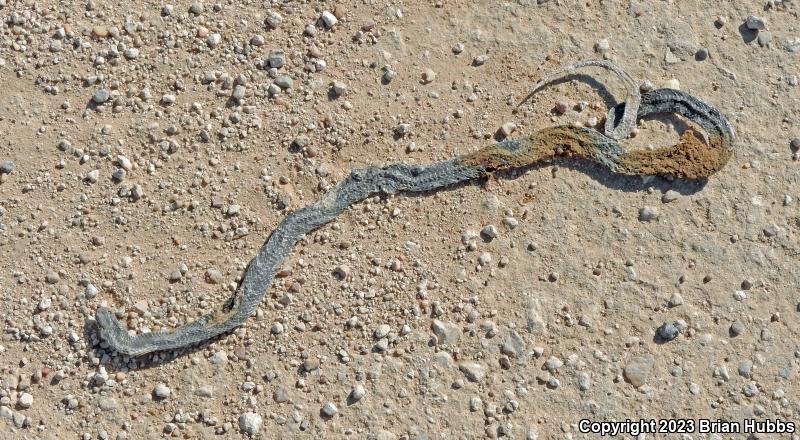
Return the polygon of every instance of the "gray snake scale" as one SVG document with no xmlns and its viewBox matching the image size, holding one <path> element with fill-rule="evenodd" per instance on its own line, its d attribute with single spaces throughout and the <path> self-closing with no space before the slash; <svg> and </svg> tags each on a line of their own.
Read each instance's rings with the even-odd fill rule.
<svg viewBox="0 0 800 440">
<path fill-rule="evenodd" d="M 426 165 L 396 164 L 387 166 L 355 169 L 342 181 L 315 203 L 288 214 L 272 233 L 249 264 L 235 293 L 224 303 L 195 321 L 169 332 L 151 332 L 132 336 L 109 308 L 99 307 L 95 316 L 101 338 L 116 352 L 131 356 L 139 356 L 154 352 L 179 349 L 201 343 L 241 325 L 256 310 L 276 274 L 298 240 L 331 221 L 349 207 L 375 194 L 420 193 L 434 191 L 472 180 L 493 172 L 525 168 L 550 158 L 563 156 L 587 159 L 603 165 L 615 173 L 630 175 L 652 175 L 688 179 L 703 179 L 722 169 L 731 155 L 734 132 L 727 120 L 718 110 L 685 92 L 669 89 L 660 89 L 641 94 L 629 76 L 607 61 L 587 61 L 560 69 L 537 83 L 534 92 L 555 75 L 586 66 L 604 67 L 617 74 L 628 86 L 628 100 L 607 112 L 605 135 L 591 128 L 564 126 L 545 128 L 526 138 L 502 141 L 485 147 L 473 153 Z M 703 139 L 692 130 L 687 130 L 676 145 L 650 150 L 629 150 L 615 140 L 628 137 L 637 120 L 658 113 L 672 113 L 680 115 L 693 122 L 705 131 L 707 139 Z"/>
</svg>

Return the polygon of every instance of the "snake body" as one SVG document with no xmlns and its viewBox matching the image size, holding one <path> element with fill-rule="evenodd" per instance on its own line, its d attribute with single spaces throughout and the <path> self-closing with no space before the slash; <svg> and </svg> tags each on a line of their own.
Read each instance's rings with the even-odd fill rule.
<svg viewBox="0 0 800 440">
<path fill-rule="evenodd" d="M 376 194 L 423 193 L 437 190 L 473 180 L 493 172 L 525 168 L 551 158 L 567 156 L 594 161 L 617 173 L 629 175 L 653 175 L 690 179 L 703 179 L 720 170 L 731 156 L 735 134 L 725 117 L 715 108 L 684 92 L 668 89 L 660 89 L 639 95 L 637 90 L 631 92 L 637 96 L 608 111 L 606 129 L 612 137 L 590 128 L 567 126 L 545 128 L 525 138 L 501 141 L 468 154 L 426 165 L 397 164 L 386 166 L 355 169 L 317 202 L 288 214 L 275 229 L 248 265 L 236 292 L 224 303 L 195 321 L 169 332 L 151 332 L 132 336 L 109 308 L 98 307 L 95 317 L 101 338 L 117 352 L 131 356 L 139 356 L 153 352 L 179 349 L 203 342 L 238 327 L 256 310 L 276 274 L 296 243 L 305 235 L 330 222 L 350 206 Z M 707 141 L 688 129 L 676 145 L 652 150 L 629 150 L 614 139 L 627 137 L 636 120 L 657 113 L 676 113 L 695 123 L 706 132 Z M 571 71 L 570 67 L 595 66 L 610 68 L 608 62 L 584 63 L 559 70 L 555 73 Z"/>
</svg>

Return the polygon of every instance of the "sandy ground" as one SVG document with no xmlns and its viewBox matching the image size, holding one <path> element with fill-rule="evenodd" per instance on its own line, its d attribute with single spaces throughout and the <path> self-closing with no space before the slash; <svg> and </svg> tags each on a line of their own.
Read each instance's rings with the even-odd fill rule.
<svg viewBox="0 0 800 440">
<path fill-rule="evenodd" d="M 0 2 L 0 161 L 13 161 L 13 171 L 0 175 L 0 432 L 3 439 L 288 438 L 419 439 L 432 438 L 599 438 L 581 431 L 579 420 L 706 418 L 741 423 L 746 419 L 799 420 L 800 167 L 789 142 L 800 135 L 800 6 L 792 1 L 537 1 L 269 2 L 174 3 L 169 11 L 159 2 Z M 114 307 L 132 331 L 155 331 L 188 322 L 230 295 L 246 264 L 285 213 L 308 204 L 355 167 L 394 162 L 425 163 L 472 151 L 490 142 L 504 123 L 515 123 L 517 137 L 555 124 L 591 123 L 622 97 L 623 87 L 607 73 L 592 70 L 547 88 L 517 110 L 516 105 L 542 74 L 573 61 L 604 57 L 613 60 L 638 80 L 681 88 L 720 108 L 737 130 L 736 153 L 724 169 L 704 184 L 615 175 L 594 164 L 562 159 L 528 171 L 420 197 L 376 197 L 359 204 L 297 245 L 254 318 L 231 334 L 191 350 L 134 361 L 114 355 L 99 342 L 91 321 L 98 304 Z M 631 146 L 673 143 L 688 125 L 675 116 L 643 121 Z M 700 434 L 697 426 L 685 438 L 799 438 L 795 435 Z M 666 343 L 654 337 L 663 323 L 675 323 L 681 334 Z M 744 23 L 749 14 L 762 18 L 766 28 L 751 32 Z M 490 224 L 497 228 L 496 239 L 469 238 Z M 318 18 L 327 10 L 339 21 L 328 29 Z M 563 116 L 551 111 L 560 101 L 569 105 Z"/>
</svg>

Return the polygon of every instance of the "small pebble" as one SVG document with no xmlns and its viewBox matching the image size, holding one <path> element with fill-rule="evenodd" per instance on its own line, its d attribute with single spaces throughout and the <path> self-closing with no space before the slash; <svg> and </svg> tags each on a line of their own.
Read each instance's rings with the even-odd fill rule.
<svg viewBox="0 0 800 440">
<path fill-rule="evenodd" d="M 600 39 L 595 45 L 595 51 L 600 54 L 604 54 L 610 50 L 610 44 L 608 40 L 606 39 Z"/>
<path fill-rule="evenodd" d="M 213 33 L 208 36 L 206 40 L 206 44 L 211 48 L 213 48 L 217 46 L 221 42 L 222 38 L 220 34 L 218 33 Z"/>
<path fill-rule="evenodd" d="M 17 403 L 20 408 L 25 409 L 30 408 L 33 404 L 33 397 L 31 394 L 27 393 L 22 393 L 18 399 Z"/>
<path fill-rule="evenodd" d="M 40 311 L 44 311 L 48 309 L 52 304 L 52 300 L 48 297 L 43 297 L 39 302 L 36 308 Z"/>
<path fill-rule="evenodd" d="M 14 162 L 10 160 L 5 160 L 7 161 L 3 161 L 0 165 L 0 174 L 10 174 L 15 168 Z"/>
<path fill-rule="evenodd" d="M 339 81 L 333 81 L 331 84 L 331 91 L 334 97 L 338 97 L 337 98 L 342 96 L 346 93 L 347 89 L 346 85 L 343 82 Z"/>
<path fill-rule="evenodd" d="M 639 220 L 645 222 L 649 222 L 655 220 L 659 217 L 659 211 L 654 207 L 649 206 L 645 206 L 639 210 Z"/>
<path fill-rule="evenodd" d="M 283 19 L 281 15 L 271 10 L 265 20 L 265 24 L 271 29 L 275 29 L 279 27 Z"/>
<path fill-rule="evenodd" d="M 263 36 L 261 35 L 255 35 L 251 37 L 250 42 L 249 42 L 251 46 L 254 46 L 259 47 L 264 45 L 265 44 L 265 40 Z M 270 66 L 273 67 L 277 67 L 275 66 Z"/>
<path fill-rule="evenodd" d="M 285 403 L 289 401 L 290 400 L 288 392 L 285 388 L 281 387 L 277 387 L 273 392 L 272 396 L 273 400 L 277 403 Z"/>
<path fill-rule="evenodd" d="M 390 325 L 384 324 L 380 324 L 376 329 L 373 336 L 377 339 L 380 339 L 385 337 L 390 333 L 391 329 Z"/>
<path fill-rule="evenodd" d="M 497 237 L 498 235 L 498 231 L 496 226 L 490 224 L 481 229 L 481 235 L 489 239 L 493 239 Z"/>
<path fill-rule="evenodd" d="M 734 322 L 730 325 L 729 331 L 730 335 L 734 337 L 741 335 L 746 329 L 745 325 L 740 321 L 738 320 Z"/>
<path fill-rule="evenodd" d="M 335 404 L 331 402 L 326 402 L 321 409 L 321 412 L 324 417 L 330 418 L 337 414 L 338 413 L 338 409 Z"/>
<path fill-rule="evenodd" d="M 698 61 L 703 61 L 707 59 L 709 55 L 709 51 L 706 47 L 701 47 L 695 54 L 695 59 Z"/>
<path fill-rule="evenodd" d="M 352 390 L 351 391 L 350 396 L 350 400 L 353 402 L 357 402 L 361 400 L 366 394 L 366 390 L 364 386 L 361 384 L 356 384 Z"/>
<path fill-rule="evenodd" d="M 669 203 L 676 200 L 680 197 L 680 193 L 674 190 L 668 190 L 663 194 L 662 198 L 662 202 L 665 203 Z"/>
<path fill-rule="evenodd" d="M 227 352 L 221 350 L 216 352 L 209 358 L 209 362 L 213 365 L 222 365 L 228 362 Z"/>
<path fill-rule="evenodd" d="M 45 278 L 46 282 L 49 284 L 55 284 L 59 282 L 60 281 L 60 277 L 57 272 L 51 270 L 46 273 Z"/>
<path fill-rule="evenodd" d="M 92 98 L 92 101 L 97 104 L 102 104 L 108 101 L 110 97 L 110 92 L 106 89 L 102 89 L 102 88 L 96 90 Z"/>
<path fill-rule="evenodd" d="M 481 66 L 487 62 L 489 58 L 486 54 L 476 56 L 473 60 L 473 65 L 476 66 Z"/>
<path fill-rule="evenodd" d="M 262 417 L 252 412 L 248 412 L 241 415 L 238 420 L 238 424 L 240 431 L 248 435 L 253 436 L 258 433 L 263 422 Z"/>
<path fill-rule="evenodd" d="M 422 77 L 422 81 L 424 84 L 428 84 L 433 82 L 436 78 L 436 74 L 433 70 L 429 69 L 427 69 L 423 72 Z"/>
<path fill-rule="evenodd" d="M 311 372 L 315 371 L 319 368 L 320 364 L 319 360 L 315 357 L 310 357 L 303 361 L 303 370 L 307 372 Z"/>
<path fill-rule="evenodd" d="M 125 58 L 129 60 L 133 60 L 138 58 L 140 52 L 138 48 L 128 48 L 124 50 L 123 54 Z"/>
<path fill-rule="evenodd" d="M 679 332 L 678 328 L 674 324 L 670 322 L 665 322 L 657 329 L 656 334 L 658 338 L 662 341 L 670 341 L 674 339 L 678 336 Z"/>
<path fill-rule="evenodd" d="M 212 267 L 206 270 L 205 275 L 205 279 L 207 283 L 212 284 L 220 284 L 223 279 L 222 273 L 217 269 Z"/>
<path fill-rule="evenodd" d="M 280 75 L 275 79 L 274 83 L 279 87 L 285 90 L 293 87 L 293 82 L 292 78 L 286 75 Z"/>
<path fill-rule="evenodd" d="M 171 390 L 163 383 L 158 383 L 153 390 L 153 395 L 155 398 L 160 400 L 168 398 L 171 394 Z"/>
<path fill-rule="evenodd" d="M 99 170 L 95 169 L 87 173 L 86 178 L 87 181 L 91 183 L 95 183 L 98 181 L 99 177 Z"/>
<path fill-rule="evenodd" d="M 472 382 L 477 382 L 481 380 L 485 377 L 487 372 L 487 368 L 483 365 L 475 362 L 462 362 L 459 366 L 459 370 L 463 373 L 468 380 Z"/>
<path fill-rule="evenodd" d="M 190 5 L 189 11 L 191 14 L 198 15 L 202 14 L 204 11 L 204 5 L 199 2 L 195 2 Z"/>
<path fill-rule="evenodd" d="M 636 356 L 630 359 L 623 371 L 625 377 L 634 387 L 638 388 L 645 384 L 650 372 L 653 367 L 655 359 L 652 355 L 647 355 L 643 356 Z"/>
<path fill-rule="evenodd" d="M 551 372 L 555 372 L 556 371 L 564 365 L 563 361 L 553 356 L 550 356 L 544 364 L 545 369 L 546 369 Z"/>
<path fill-rule="evenodd" d="M 246 93 L 246 89 L 245 86 L 241 85 L 236 85 L 238 86 L 235 86 L 231 95 L 232 98 L 238 101 L 242 101 L 244 98 Z"/>
<path fill-rule="evenodd" d="M 748 378 L 750 377 L 750 374 L 753 366 L 753 362 L 749 360 L 745 360 L 741 362 L 740 363 L 737 369 L 738 374 L 743 377 Z"/>
<path fill-rule="evenodd" d="M 746 27 L 751 30 L 763 30 L 766 26 L 766 22 L 761 18 L 753 15 L 749 15 L 745 21 Z"/>
<path fill-rule="evenodd" d="M 499 131 L 503 138 L 507 138 L 508 137 L 516 131 L 517 127 L 516 123 L 511 122 L 507 122 L 503 124 L 502 124 Z"/>
<path fill-rule="evenodd" d="M 118 155 L 117 158 L 117 162 L 121 168 L 127 171 L 131 171 L 133 167 L 133 166 L 131 162 L 126 156 L 122 155 Z"/>
<path fill-rule="evenodd" d="M 396 76 L 396 72 L 390 69 L 386 69 L 383 74 L 382 77 L 383 82 L 387 83 L 387 84 L 391 82 Z"/>
<path fill-rule="evenodd" d="M 84 292 L 84 294 L 87 299 L 89 299 L 93 298 L 97 295 L 98 291 L 98 290 L 93 284 L 89 284 L 85 287 Z"/>
<path fill-rule="evenodd" d="M 800 151 L 800 137 L 795 137 L 797 138 L 793 138 L 790 142 L 790 149 L 795 152 Z"/>
<path fill-rule="evenodd" d="M 518 225 L 519 223 L 517 219 L 509 216 L 504 218 L 504 224 L 510 229 L 515 229 Z"/>
<path fill-rule="evenodd" d="M 325 27 L 329 29 L 336 25 L 338 22 L 338 20 L 335 15 L 331 13 L 332 12 L 326 10 L 322 12 L 321 17 L 322 22 L 324 23 Z"/>
</svg>

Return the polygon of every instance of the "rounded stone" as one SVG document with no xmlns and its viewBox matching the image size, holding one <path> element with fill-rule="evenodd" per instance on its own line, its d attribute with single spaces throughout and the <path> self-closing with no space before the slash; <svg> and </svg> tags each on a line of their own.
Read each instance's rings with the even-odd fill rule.
<svg viewBox="0 0 800 440">
<path fill-rule="evenodd" d="M 638 388 L 645 384 L 647 378 L 654 365 L 654 357 L 651 355 L 647 355 L 643 356 L 637 356 L 632 358 L 624 368 L 624 376 L 634 387 Z"/>
<path fill-rule="evenodd" d="M 391 330 L 390 326 L 386 324 L 380 324 L 376 329 L 374 333 L 374 338 L 379 339 L 383 338 L 387 336 Z"/>
<path fill-rule="evenodd" d="M 746 328 L 744 324 L 740 321 L 738 320 L 734 322 L 730 326 L 729 330 L 730 336 L 734 337 L 738 336 L 745 332 Z"/>
<path fill-rule="evenodd" d="M 645 222 L 649 222 L 654 220 L 658 218 L 659 214 L 658 210 L 654 207 L 648 206 L 644 206 L 639 211 L 639 220 Z"/>
<path fill-rule="evenodd" d="M 27 393 L 22 393 L 20 397 L 18 399 L 17 403 L 20 408 L 26 409 L 31 407 L 33 403 L 33 397 L 31 394 Z"/>
<path fill-rule="evenodd" d="M 15 168 L 14 162 L 10 160 L 5 160 L 7 161 L 3 161 L 0 165 L 0 174 L 8 174 L 12 172 Z"/>
<path fill-rule="evenodd" d="M 240 431 L 246 434 L 251 436 L 256 435 L 259 431 L 263 421 L 262 417 L 252 412 L 248 412 L 241 415 L 238 420 L 238 423 Z"/>
<path fill-rule="evenodd" d="M 275 85 L 276 85 L 282 89 L 288 89 L 292 87 L 293 86 L 293 82 L 292 78 L 286 75 L 280 75 L 274 80 Z"/>
<path fill-rule="evenodd" d="M 170 388 L 163 383 L 158 383 L 154 388 L 152 393 L 155 399 L 162 400 L 167 398 L 170 396 L 171 392 Z"/>
<path fill-rule="evenodd" d="M 97 104 L 102 104 L 106 102 L 110 99 L 110 91 L 106 89 L 101 88 L 96 90 L 92 98 L 92 101 Z"/>
<path fill-rule="evenodd" d="M 658 338 L 662 341 L 670 341 L 674 339 L 678 336 L 679 332 L 678 328 L 674 324 L 670 322 L 665 322 L 657 329 L 656 334 Z"/>
<path fill-rule="evenodd" d="M 361 400 L 366 394 L 366 390 L 364 386 L 362 384 L 358 384 L 354 386 L 354 387 L 351 391 L 350 396 L 350 400 L 353 402 L 357 402 Z"/>
<path fill-rule="evenodd" d="M 326 402 L 321 409 L 321 413 L 324 417 L 328 417 L 328 418 L 332 417 L 338 413 L 338 409 L 335 404 L 331 402 Z"/>
<path fill-rule="evenodd" d="M 752 15 L 747 17 L 745 23 L 747 28 L 751 30 L 760 30 L 765 29 L 766 25 L 765 20 L 759 17 Z"/>
</svg>

